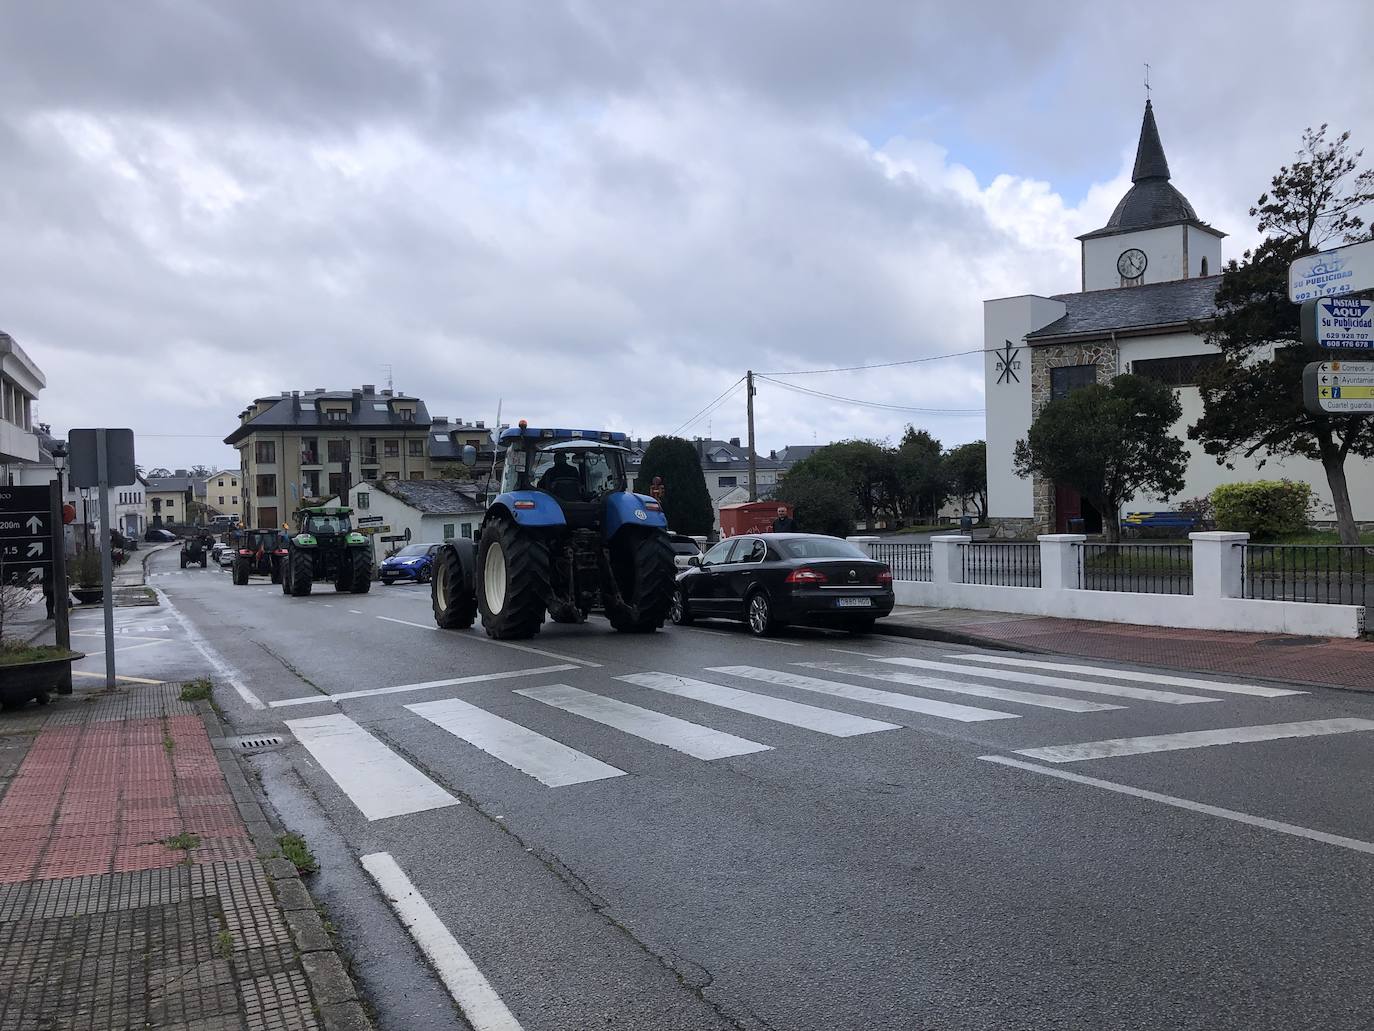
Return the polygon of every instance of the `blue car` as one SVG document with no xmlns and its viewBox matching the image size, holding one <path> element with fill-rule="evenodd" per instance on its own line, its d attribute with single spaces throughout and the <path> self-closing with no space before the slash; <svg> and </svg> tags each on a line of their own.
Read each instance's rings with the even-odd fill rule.
<svg viewBox="0 0 1374 1031">
<path fill-rule="evenodd" d="M 379 568 L 379 575 L 382 582 L 388 586 L 399 580 L 409 580 L 416 583 L 426 583 L 432 578 L 433 559 L 441 544 L 409 544 L 394 555 L 384 559 Z"/>
</svg>

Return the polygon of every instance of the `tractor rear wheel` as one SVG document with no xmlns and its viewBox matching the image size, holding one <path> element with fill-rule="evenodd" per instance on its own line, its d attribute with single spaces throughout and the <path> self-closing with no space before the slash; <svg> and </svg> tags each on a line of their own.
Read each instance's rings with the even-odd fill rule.
<svg viewBox="0 0 1374 1031">
<path fill-rule="evenodd" d="M 537 634 L 544 620 L 550 580 L 550 558 L 547 543 L 535 533 L 522 529 L 507 517 L 497 516 L 490 520 L 483 533 L 476 568 L 477 596 L 483 624 L 488 636 L 498 639 L 528 638 Z"/>
<path fill-rule="evenodd" d="M 313 584 L 313 556 L 309 551 L 293 549 L 287 558 L 289 565 L 289 593 L 296 597 L 310 595 Z"/>
<path fill-rule="evenodd" d="M 366 593 L 370 591 L 372 569 L 369 552 L 364 548 L 357 548 L 346 554 L 340 562 L 351 565 L 351 592 L 357 594 Z"/>
<path fill-rule="evenodd" d="M 436 624 L 443 629 L 469 629 L 477 617 L 477 602 L 474 588 L 471 582 L 472 570 L 464 570 L 462 556 L 456 547 L 447 546 L 440 549 L 433 562 L 433 576 L 431 582 L 431 601 Z"/>
<path fill-rule="evenodd" d="M 651 633 L 662 626 L 669 613 L 672 604 L 676 572 L 671 548 L 666 533 L 630 528 L 624 530 L 612 541 L 610 549 L 611 573 L 616 591 L 602 591 L 606 614 L 611 624 L 617 631 L 633 633 Z"/>
<path fill-rule="evenodd" d="M 242 558 L 236 558 L 232 567 L 233 584 L 238 585 L 246 585 L 249 581 L 249 571 L 248 562 Z"/>
<path fill-rule="evenodd" d="M 270 575 L 272 583 L 279 584 L 283 582 L 283 562 L 276 558 L 271 560 L 271 571 Z"/>
</svg>

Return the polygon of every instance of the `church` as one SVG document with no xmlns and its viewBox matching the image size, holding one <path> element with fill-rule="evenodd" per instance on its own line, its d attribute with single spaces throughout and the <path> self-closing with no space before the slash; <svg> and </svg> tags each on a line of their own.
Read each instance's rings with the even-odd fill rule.
<svg viewBox="0 0 1374 1031">
<path fill-rule="evenodd" d="M 1171 499 L 1136 497 L 1120 513 L 1175 511 L 1180 501 L 1209 494 L 1220 483 L 1287 478 L 1311 483 L 1316 500 L 1315 521 L 1334 519 L 1325 474 L 1318 462 L 1291 457 L 1236 459 L 1229 470 L 1187 438 L 1187 430 L 1202 414 L 1198 375 L 1221 358 L 1218 351 L 1190 329 L 1190 322 L 1214 316 L 1225 234 L 1200 218 L 1186 197 L 1173 185 L 1151 103 L 1146 101 L 1130 188 L 1103 227 L 1080 236 L 1081 278 L 1078 292 L 1049 296 L 1025 295 L 984 301 L 984 345 L 989 519 L 997 537 L 1062 532 L 1101 532 L 1103 516 L 1072 488 L 1041 479 L 1018 478 L 1013 468 L 1013 450 L 1045 403 L 1086 384 L 1105 383 L 1123 372 L 1154 378 L 1177 391 L 1183 414 L 1173 430 L 1190 450 L 1184 492 Z M 1351 458 L 1346 468 L 1356 520 L 1374 522 L 1374 465 Z"/>
</svg>

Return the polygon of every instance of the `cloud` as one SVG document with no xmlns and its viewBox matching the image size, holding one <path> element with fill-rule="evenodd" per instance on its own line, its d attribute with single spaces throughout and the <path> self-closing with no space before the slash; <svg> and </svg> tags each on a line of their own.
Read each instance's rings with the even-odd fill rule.
<svg viewBox="0 0 1374 1031">
<path fill-rule="evenodd" d="M 221 463 L 234 456 L 219 444 L 251 397 L 286 389 L 382 382 L 384 364 L 437 414 L 521 417 L 624 428 L 645 436 L 674 429 L 751 368 L 771 372 L 932 356 L 979 347 L 984 298 L 1076 288 L 1079 234 L 1102 224 L 1126 187 L 1140 108 L 1132 50 L 1159 48 L 1157 110 L 1176 181 L 1204 216 L 1246 241 L 1245 205 L 1295 146 L 1302 125 L 1329 117 L 1371 140 L 1370 116 L 1356 105 L 1310 112 L 1280 82 L 1236 84 L 1260 31 L 1248 22 L 1223 37 L 1221 13 L 1195 11 L 1196 34 L 1180 40 L 1140 14 L 1109 15 L 1085 4 L 1045 18 L 1010 4 L 1001 12 L 875 4 L 553 4 L 456 5 L 436 2 L 388 10 L 365 4 L 12 5 L 0 19 L 0 144 L 8 158 L 0 184 L 1 272 L 9 292 L 4 325 L 49 374 L 39 413 L 56 425 L 134 425 L 152 464 Z M 852 436 L 896 436 L 912 420 L 951 443 L 982 436 L 982 416 L 878 411 L 796 394 L 764 382 L 757 402 L 763 447 Z M 827 392 L 917 408 L 980 409 L 981 366 L 967 359 L 795 381 Z M 709 420 L 716 435 L 743 435 L 743 399 L 738 395 Z M 1348 94 L 1371 72 L 1352 58 Z"/>
</svg>

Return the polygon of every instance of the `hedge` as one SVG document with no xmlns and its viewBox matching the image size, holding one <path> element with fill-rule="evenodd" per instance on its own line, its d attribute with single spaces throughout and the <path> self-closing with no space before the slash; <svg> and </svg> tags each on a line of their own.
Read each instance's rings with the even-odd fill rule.
<svg viewBox="0 0 1374 1031">
<path fill-rule="evenodd" d="M 1246 482 L 1220 485 L 1212 491 L 1210 498 L 1215 510 L 1215 523 L 1218 530 L 1247 532 L 1255 539 L 1270 539 L 1287 534 L 1300 533 L 1308 528 L 1308 515 L 1312 502 L 1312 490 L 1309 484 L 1283 480 Z"/>
</svg>

